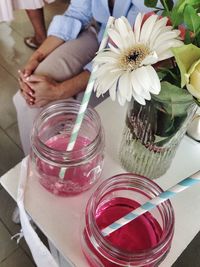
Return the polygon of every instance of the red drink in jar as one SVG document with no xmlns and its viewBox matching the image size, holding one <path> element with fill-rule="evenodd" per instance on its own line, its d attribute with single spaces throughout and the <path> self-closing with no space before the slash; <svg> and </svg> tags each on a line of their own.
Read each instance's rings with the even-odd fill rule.
<svg viewBox="0 0 200 267">
<path fill-rule="evenodd" d="M 162 190 L 152 181 L 146 178 L 131 174 L 123 174 L 111 178 L 105 181 L 97 190 L 90 199 L 86 208 L 85 221 L 82 238 L 82 246 L 83 252 L 87 259 L 91 267 L 147 266 L 150 267 L 156 266 L 165 258 L 170 248 L 174 230 L 174 216 L 173 209 L 169 201 L 162 204 L 151 212 L 147 212 L 134 220 L 105 237 L 101 234 L 101 230 L 138 207 L 150 198 L 159 194 Z"/>
<path fill-rule="evenodd" d="M 49 191 L 57 195 L 65 196 L 80 193 L 90 188 L 99 178 L 102 170 L 104 155 L 104 135 L 99 116 L 94 109 L 90 108 L 87 109 L 74 147 L 72 151 L 66 151 L 70 136 L 80 108 L 80 102 L 73 100 L 68 100 L 64 101 L 56 101 L 45 108 L 39 115 L 34 124 L 31 139 L 32 147 L 30 161 L 30 168 L 33 176 L 37 177 L 42 185 Z M 60 175 L 61 169 L 64 176 Z"/>
</svg>

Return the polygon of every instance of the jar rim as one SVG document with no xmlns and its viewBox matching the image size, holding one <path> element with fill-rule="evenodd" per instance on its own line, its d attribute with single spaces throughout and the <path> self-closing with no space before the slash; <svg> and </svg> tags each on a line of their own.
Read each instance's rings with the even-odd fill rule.
<svg viewBox="0 0 200 267">
<path fill-rule="evenodd" d="M 118 178 L 118 184 L 122 183 L 127 179 L 136 179 L 145 181 L 146 186 L 151 185 L 156 190 L 158 194 L 163 192 L 162 188 L 153 181 L 146 177 L 131 173 L 123 173 L 111 177 L 105 180 L 97 189 L 93 194 L 89 200 L 88 205 L 86 209 L 90 210 L 90 218 L 87 218 L 88 214 L 86 211 L 86 220 L 90 220 L 90 224 L 89 222 L 88 225 L 92 229 L 87 229 L 89 235 L 91 230 L 94 234 L 92 240 L 93 244 L 100 254 L 104 251 L 109 259 L 118 256 L 117 258 L 119 261 L 119 256 L 123 263 L 128 255 L 129 262 L 133 261 L 135 262 L 136 260 L 140 261 L 142 257 L 148 257 L 151 262 L 156 261 L 151 258 L 151 256 L 155 257 L 155 254 L 159 254 L 171 240 L 173 236 L 174 230 L 174 213 L 173 208 L 170 201 L 168 200 L 156 207 L 160 213 L 164 208 L 167 212 L 169 218 L 170 216 L 171 223 L 166 223 L 167 230 L 164 235 L 163 234 L 157 244 L 153 247 L 148 249 L 135 250 L 134 252 L 130 252 L 120 251 L 113 245 L 105 239 L 100 230 L 97 224 L 94 216 L 99 202 L 95 203 L 92 199 L 98 199 L 98 195 L 102 195 L 100 199 L 103 198 L 102 192 L 106 192 L 107 188 L 111 190 L 113 180 Z M 95 246 L 96 238 L 98 241 L 98 247 Z M 109 191 L 106 193 L 104 194 L 109 194 Z M 115 251 L 112 254 L 111 251 Z"/>
<path fill-rule="evenodd" d="M 96 128 L 97 126 L 97 132 L 95 136 L 89 143 L 78 149 L 73 149 L 74 158 L 71 151 L 64 150 L 57 150 L 52 148 L 47 145 L 40 139 L 38 135 L 39 131 L 39 126 L 42 120 L 46 121 L 54 116 L 59 115 L 62 109 L 62 112 L 71 110 L 70 111 L 72 114 L 77 115 L 81 105 L 80 101 L 73 99 L 67 99 L 65 100 L 60 100 L 54 101 L 49 104 L 42 110 L 37 118 L 34 123 L 34 126 L 32 130 L 31 138 L 32 148 L 35 153 L 40 156 L 43 160 L 47 162 L 52 163 L 52 162 L 48 155 L 54 158 L 55 165 L 59 164 L 60 158 L 63 158 L 66 165 L 67 164 L 73 165 L 83 164 L 84 160 L 88 160 L 94 156 L 94 151 L 98 150 L 103 139 L 104 143 L 104 133 L 101 124 L 101 120 L 98 113 L 92 107 L 88 106 L 86 111 L 84 115 L 86 118 L 90 116 L 94 117 L 95 123 Z M 56 112 L 51 112 L 56 108 Z M 37 147 L 40 147 L 40 151 L 38 151 Z M 71 132 L 69 132 L 69 137 L 71 136 Z M 57 157 L 59 160 L 57 161 Z M 67 143 L 66 146 L 67 149 Z"/>
</svg>

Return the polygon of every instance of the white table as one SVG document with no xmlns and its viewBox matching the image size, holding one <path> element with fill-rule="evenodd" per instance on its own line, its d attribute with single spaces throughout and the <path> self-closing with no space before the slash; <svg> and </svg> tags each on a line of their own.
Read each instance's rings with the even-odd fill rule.
<svg viewBox="0 0 200 267">
<path fill-rule="evenodd" d="M 80 224 L 85 205 L 94 188 L 86 192 L 74 197 L 68 197 L 64 198 L 55 196 L 47 191 L 38 183 L 37 179 L 28 181 L 26 193 L 25 206 L 28 212 L 39 227 L 61 254 L 66 259 L 73 263 L 73 266 L 82 267 L 89 267 L 81 251 L 79 239 L 80 235 Z M 176 196 L 172 201 L 173 206 L 175 210 L 175 233 L 171 250 L 164 262 L 159 266 L 166 267 L 171 266 L 186 247 L 200 230 L 200 184 L 190 188 Z M 102 174 L 102 178 L 106 178 L 126 171 L 120 165 L 118 158 L 118 148 L 123 130 L 126 107 L 120 107 L 119 104 L 113 102 L 108 98 L 96 108 L 102 120 L 105 129 L 106 139 L 106 152 L 104 169 Z M 167 173 L 155 181 L 164 189 L 165 189 L 175 184 L 179 181 L 200 169 L 200 144 L 185 136 L 179 148 L 171 166 Z M 2 176 L 0 181 L 2 185 L 16 201 L 16 196 L 19 176 L 20 164 L 19 164 Z"/>
</svg>

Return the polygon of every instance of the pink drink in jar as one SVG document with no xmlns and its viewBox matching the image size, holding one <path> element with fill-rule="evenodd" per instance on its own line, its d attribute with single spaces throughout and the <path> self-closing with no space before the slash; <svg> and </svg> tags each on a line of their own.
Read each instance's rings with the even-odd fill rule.
<svg viewBox="0 0 200 267">
<path fill-rule="evenodd" d="M 131 222 L 105 237 L 101 235 L 101 230 L 135 209 L 150 198 L 162 191 L 155 183 L 146 178 L 131 174 L 122 174 L 113 177 L 102 183 L 90 199 L 86 208 L 85 221 L 82 236 L 82 246 L 83 252 L 91 267 L 147 266 L 150 267 L 156 266 L 165 258 L 170 248 L 174 230 L 174 215 L 172 207 L 169 201 L 161 205 L 153 211 L 140 216 Z"/>
<path fill-rule="evenodd" d="M 68 100 L 66 101 L 57 101 L 46 107 L 39 115 L 35 122 L 32 134 L 31 169 L 35 176 L 39 178 L 40 183 L 49 191 L 55 194 L 64 196 L 79 193 L 88 189 L 97 181 L 101 173 L 103 164 L 104 136 L 99 117 L 95 110 L 91 108 L 87 110 L 74 147 L 72 151 L 66 151 L 70 136 L 72 130 L 80 107 L 80 103 L 74 100 Z M 60 177 L 60 171 L 63 170 L 64 178 Z"/>
</svg>

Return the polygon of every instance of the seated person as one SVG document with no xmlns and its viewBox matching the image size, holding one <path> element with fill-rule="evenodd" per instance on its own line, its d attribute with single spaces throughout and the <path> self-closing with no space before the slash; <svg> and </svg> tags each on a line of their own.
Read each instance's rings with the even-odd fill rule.
<svg viewBox="0 0 200 267">
<path fill-rule="evenodd" d="M 99 1 L 93 0 L 72 0 L 66 12 L 62 15 L 55 16 L 49 27 L 47 39 L 43 43 L 32 55 L 25 66 L 20 72 L 19 82 L 21 90 L 14 96 L 14 102 L 17 112 L 19 130 L 22 144 L 25 155 L 29 154 L 30 148 L 30 133 L 34 119 L 42 107 L 54 100 L 65 99 L 76 95 L 85 90 L 90 75 L 91 67 L 91 61 L 95 55 L 103 35 L 108 18 L 112 15 L 117 18 L 121 17 L 122 15 L 127 17 L 132 25 L 139 11 L 146 12 L 150 10 L 144 6 L 143 1 L 133 0 L 112 0 L 108 1 L 100 0 Z M 91 24 L 93 17 L 100 26 L 100 29 L 97 36 L 95 29 Z M 95 105 L 95 97 L 90 99 L 90 104 Z"/>
</svg>

